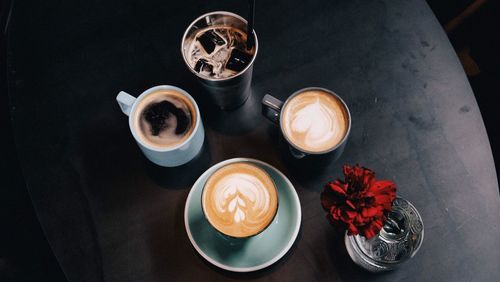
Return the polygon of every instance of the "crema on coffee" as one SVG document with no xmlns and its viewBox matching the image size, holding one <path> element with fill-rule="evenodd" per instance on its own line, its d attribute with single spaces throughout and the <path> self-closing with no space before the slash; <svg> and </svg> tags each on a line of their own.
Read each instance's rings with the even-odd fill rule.
<svg viewBox="0 0 500 282">
<path fill-rule="evenodd" d="M 327 151 L 340 143 L 346 135 L 349 125 L 349 119 L 347 111 L 343 103 L 335 96 L 327 92 L 315 89 L 305 91 L 291 98 L 285 105 L 281 114 L 281 126 L 284 134 L 290 142 L 300 149 L 309 152 L 322 152 Z"/>
<path fill-rule="evenodd" d="M 185 96 L 174 90 L 159 90 L 149 94 L 138 103 L 133 114 L 133 125 L 140 140 L 150 146 L 157 148 L 166 148 L 173 147 L 185 141 L 193 132 L 196 122 L 196 111 L 192 102 Z"/>
<path fill-rule="evenodd" d="M 202 205 L 206 218 L 215 229 L 228 236 L 240 238 L 252 236 L 257 234 L 264 230 L 273 220 L 278 208 L 278 194 L 274 183 L 270 176 L 262 169 L 254 165 L 243 162 L 229 164 L 219 169 L 209 177 L 204 187 L 202 197 Z"/>
</svg>

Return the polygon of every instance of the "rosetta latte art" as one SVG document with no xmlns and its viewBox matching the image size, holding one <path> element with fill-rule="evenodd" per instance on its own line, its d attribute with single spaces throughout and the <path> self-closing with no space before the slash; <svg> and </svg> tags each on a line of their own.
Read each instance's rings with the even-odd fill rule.
<svg viewBox="0 0 500 282">
<path fill-rule="evenodd" d="M 265 172 L 254 166 L 243 163 L 235 163 L 222 168 L 215 172 L 208 181 L 204 189 L 203 201 L 204 211 L 207 218 L 214 227 L 223 233 L 235 237 L 244 237 L 253 235 L 258 233 L 267 227 L 274 217 L 277 209 L 277 193 L 273 182 Z"/>
<path fill-rule="evenodd" d="M 217 187 L 214 188 L 213 195 L 215 199 L 217 212 L 223 215 L 227 213 L 231 215 L 226 217 L 230 223 L 241 223 L 249 226 L 260 225 L 261 217 L 266 215 L 269 209 L 269 194 L 261 182 L 254 176 L 243 174 L 233 174 L 219 182 Z"/>
</svg>

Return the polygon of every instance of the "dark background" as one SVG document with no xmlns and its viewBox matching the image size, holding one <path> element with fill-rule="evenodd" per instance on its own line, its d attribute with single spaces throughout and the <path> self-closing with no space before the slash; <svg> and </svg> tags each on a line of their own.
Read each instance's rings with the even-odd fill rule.
<svg viewBox="0 0 500 282">
<path fill-rule="evenodd" d="M 10 12 L 14 1 L 3 1 L 0 5 L 0 93 L 0 124 L 2 129 L 0 167 L 4 181 L 1 185 L 0 204 L 0 281 L 64 281 L 65 278 L 47 242 L 32 206 L 30 198 L 26 188 L 16 155 L 9 114 L 10 108 L 7 94 L 9 83 L 16 83 L 8 80 L 7 65 L 8 24 Z M 500 91 L 493 85 L 500 77 L 500 56 L 499 19 L 500 11 L 498 1 L 490 0 L 465 19 L 455 28 L 447 33 L 465 68 L 480 107 L 491 144 L 497 168 L 497 176 L 500 159 L 500 139 L 498 127 L 495 123 L 499 116 L 497 108 L 500 103 Z M 464 11 L 474 0 L 427 0 L 443 27 Z M 478 68 L 472 71 L 468 69 L 471 58 Z"/>
<path fill-rule="evenodd" d="M 0 188 L 0 281 L 64 281 L 65 279 L 57 261 L 52 252 L 39 223 L 26 188 L 15 150 L 9 112 L 8 89 L 8 78 L 6 58 L 7 54 L 7 26 L 13 1 L 0 1 L 0 8 L 0 93 L 0 127 L 2 131 L 0 141 L 1 154 L 0 159 L 0 168 L 2 180 Z"/>
</svg>

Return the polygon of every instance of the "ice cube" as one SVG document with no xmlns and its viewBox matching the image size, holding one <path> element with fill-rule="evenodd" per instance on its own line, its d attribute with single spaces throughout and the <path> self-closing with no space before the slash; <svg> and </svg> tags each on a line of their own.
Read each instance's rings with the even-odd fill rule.
<svg viewBox="0 0 500 282">
<path fill-rule="evenodd" d="M 198 40 L 204 49 L 208 54 L 210 54 L 214 51 L 216 46 L 221 46 L 227 43 L 226 42 L 226 41 L 213 30 L 208 30 L 198 37 Z"/>
<path fill-rule="evenodd" d="M 242 50 L 246 48 L 246 46 L 245 41 L 240 33 L 233 30 L 228 30 L 228 35 L 227 35 L 229 39 L 228 41 L 230 42 L 229 47 L 233 47 L 237 49 L 241 49 Z"/>
<path fill-rule="evenodd" d="M 220 48 L 217 52 L 212 55 L 211 59 L 215 62 L 217 62 L 223 64 L 227 61 L 230 56 L 230 50 L 226 48 L 222 47 L 224 48 Z"/>
<path fill-rule="evenodd" d="M 197 62 L 194 69 L 195 69 L 195 71 L 199 73 L 201 72 L 205 72 L 212 73 L 213 69 L 213 65 L 212 65 L 205 59 L 202 58 L 197 61 Z"/>
<path fill-rule="evenodd" d="M 238 72 L 242 71 L 244 68 L 248 66 L 252 59 L 252 55 L 238 49 L 233 49 L 231 53 L 230 57 L 226 64 L 226 68 Z"/>
</svg>

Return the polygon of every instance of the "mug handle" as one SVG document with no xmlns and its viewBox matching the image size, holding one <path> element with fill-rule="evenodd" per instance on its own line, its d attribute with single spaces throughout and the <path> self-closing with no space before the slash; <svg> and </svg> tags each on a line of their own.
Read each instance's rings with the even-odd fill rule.
<svg viewBox="0 0 500 282">
<path fill-rule="evenodd" d="M 271 121 L 277 125 L 280 125 L 280 115 L 282 107 L 284 102 L 266 93 L 262 100 L 262 114 Z M 306 156 L 306 154 L 296 149 L 289 144 L 289 148 L 290 152 L 295 158 L 300 159 Z"/>
<path fill-rule="evenodd" d="M 279 125 L 280 115 L 281 109 L 283 105 L 283 101 L 280 100 L 268 94 L 267 94 L 263 97 L 262 102 L 262 114 L 271 121 L 277 125 Z"/>
<path fill-rule="evenodd" d="M 130 113 L 132 106 L 134 103 L 136 99 L 135 97 L 123 91 L 120 91 L 118 95 L 116 96 L 116 100 L 118 103 L 123 113 L 128 116 L 130 115 Z"/>
</svg>

